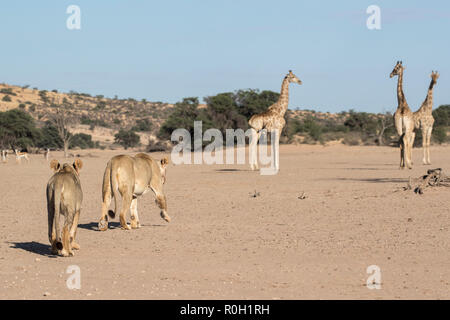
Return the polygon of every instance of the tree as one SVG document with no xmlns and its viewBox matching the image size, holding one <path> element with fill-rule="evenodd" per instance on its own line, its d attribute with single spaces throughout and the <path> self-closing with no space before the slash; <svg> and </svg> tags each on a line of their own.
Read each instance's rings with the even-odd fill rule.
<svg viewBox="0 0 450 320">
<path fill-rule="evenodd" d="M 385 145 L 384 136 L 388 129 L 393 127 L 394 126 L 393 117 L 391 113 L 387 112 L 388 113 L 382 114 L 379 116 L 378 125 L 378 145 L 380 146 Z"/>
<path fill-rule="evenodd" d="M 207 108 L 206 112 L 209 119 L 214 125 L 214 127 L 220 130 L 224 133 L 226 129 L 231 129 L 238 128 L 247 129 L 247 118 L 239 113 L 237 105 L 235 101 L 235 95 L 232 93 L 221 93 L 214 96 L 207 97 L 204 99 L 207 104 Z"/>
<path fill-rule="evenodd" d="M 54 126 L 57 130 L 60 138 L 63 142 L 64 153 L 64 157 L 68 157 L 68 151 L 70 144 L 70 142 L 73 137 L 69 130 L 71 126 L 73 126 L 75 122 L 75 118 L 73 116 L 70 110 L 74 107 L 68 102 L 59 104 L 53 100 L 51 107 L 56 111 L 49 116 L 50 120 Z"/>
<path fill-rule="evenodd" d="M 205 110 L 205 109 L 198 109 L 199 101 L 197 97 L 188 97 L 190 98 L 185 98 L 180 102 L 176 102 L 174 109 L 165 122 L 161 126 L 157 136 L 163 140 L 170 140 L 173 131 L 180 128 L 185 129 L 190 133 L 193 138 L 194 135 L 194 121 L 202 121 L 202 130 L 203 132 L 208 129 L 214 127 L 213 123 L 210 119 Z M 192 138 L 191 146 L 193 148 L 194 142 Z"/>
<path fill-rule="evenodd" d="M 96 143 L 92 140 L 92 136 L 88 134 L 80 133 L 76 133 L 71 140 L 70 145 L 70 149 L 77 147 L 84 149 L 92 148 L 96 147 Z"/>
<path fill-rule="evenodd" d="M 13 101 L 12 100 L 10 96 L 9 95 L 5 95 L 2 99 L 2 101 L 9 102 Z"/>
<path fill-rule="evenodd" d="M 134 147 L 138 145 L 140 141 L 140 137 L 132 130 L 128 130 L 120 129 L 118 133 L 115 136 L 115 142 L 121 145 L 126 149 L 130 147 Z"/>
<path fill-rule="evenodd" d="M 4 112 L 0 112 L 0 140 L 2 141 L 3 147 L 12 147 L 10 148 L 18 147 L 26 149 L 27 148 L 35 145 L 41 137 L 41 133 L 39 129 L 36 128 L 33 118 L 25 112 L 19 109 L 15 109 Z"/>
<path fill-rule="evenodd" d="M 0 127 L 0 147 L 2 150 L 11 148 L 14 144 L 15 140 L 15 138 L 12 134 L 12 133 L 7 130 L 5 130 L 5 128 Z"/>
<path fill-rule="evenodd" d="M 152 127 L 152 124 L 148 118 L 143 118 L 145 119 L 140 119 L 136 120 L 136 124 L 132 129 L 132 130 L 140 132 L 146 132 L 151 131 Z"/>
<path fill-rule="evenodd" d="M 237 91 L 234 95 L 234 100 L 237 106 L 239 113 L 244 116 L 248 119 L 255 114 L 260 113 L 267 110 L 268 107 L 273 104 L 277 101 L 280 95 L 279 93 L 268 90 L 263 91 L 248 89 L 250 90 L 241 90 Z"/>
<path fill-rule="evenodd" d="M 433 140 L 440 144 L 441 144 L 447 141 L 447 133 L 443 126 L 437 126 L 432 132 L 432 136 Z"/>
<path fill-rule="evenodd" d="M 435 109 L 432 113 L 432 114 L 435 120 L 434 127 L 441 126 L 449 127 L 450 125 L 450 105 L 442 105 Z"/>
<path fill-rule="evenodd" d="M 45 126 L 41 129 L 42 135 L 40 140 L 39 141 L 37 146 L 41 148 L 45 148 L 58 149 L 63 148 L 64 144 L 62 140 L 59 135 L 57 128 L 54 126 L 49 122 L 47 122 Z"/>
</svg>

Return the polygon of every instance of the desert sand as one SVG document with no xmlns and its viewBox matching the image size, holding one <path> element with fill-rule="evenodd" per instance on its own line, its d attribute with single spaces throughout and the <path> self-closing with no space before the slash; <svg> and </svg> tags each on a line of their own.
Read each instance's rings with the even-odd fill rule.
<svg viewBox="0 0 450 320">
<path fill-rule="evenodd" d="M 80 174 L 84 198 L 77 238 L 81 248 L 74 257 L 64 258 L 51 255 L 47 235 L 47 219 L 45 186 L 52 173 L 43 155 L 31 155 L 30 163 L 16 164 L 11 156 L 7 164 L 0 164 L 1 223 L 0 228 L 0 299 L 417 299 L 450 299 L 450 188 L 429 188 L 422 196 L 403 190 L 409 176 L 418 177 L 430 168 L 441 167 L 450 174 L 450 147 L 432 146 L 432 166 L 421 165 L 422 149 L 414 149 L 413 170 L 399 170 L 399 150 L 387 147 L 367 147 L 282 145 L 280 155 L 280 172 L 274 176 L 264 176 L 249 170 L 248 165 L 170 165 L 167 171 L 166 193 L 171 224 L 161 220 L 152 192 L 145 195 L 138 202 L 141 229 L 128 231 L 120 230 L 117 217 L 106 232 L 97 231 L 97 223 L 100 218 L 102 177 L 107 160 L 118 153 L 136 153 L 129 151 L 79 151 L 85 164 Z M 81 290 L 71 290 L 66 287 L 67 267 L 75 264 L 81 269 Z M 381 289 L 368 289 L 366 268 L 375 264 L 381 269 Z M 63 162 L 62 153 L 54 152 L 52 156 Z M 160 159 L 164 154 L 154 153 L 154 157 Z"/>
</svg>

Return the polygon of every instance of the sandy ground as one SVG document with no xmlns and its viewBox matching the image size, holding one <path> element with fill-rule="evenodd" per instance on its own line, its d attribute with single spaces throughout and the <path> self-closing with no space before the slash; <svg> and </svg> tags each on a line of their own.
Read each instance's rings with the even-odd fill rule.
<svg viewBox="0 0 450 320">
<path fill-rule="evenodd" d="M 142 229 L 126 231 L 119 229 L 116 219 L 105 233 L 96 230 L 100 213 L 102 176 L 107 160 L 119 151 L 83 151 L 94 157 L 83 157 L 84 167 L 81 173 L 84 199 L 78 234 L 81 250 L 69 259 L 50 255 L 47 233 L 45 186 L 52 173 L 42 156 L 32 156 L 30 164 L 17 165 L 10 157 L 8 164 L 0 164 L 1 223 L 0 228 L 0 299 L 126 299 L 398 299 L 450 299 L 450 189 L 427 190 L 421 197 L 410 191 L 397 191 L 406 184 L 409 176 L 419 176 L 431 167 L 421 165 L 421 149 L 414 150 L 414 170 L 398 170 L 399 154 L 397 149 L 380 147 L 308 146 L 281 146 L 281 169 L 277 176 L 262 176 L 243 165 L 170 165 L 165 188 L 172 222 L 168 224 L 161 219 L 152 194 L 148 193 L 138 201 Z M 450 147 L 432 147 L 433 167 L 441 167 L 450 172 Z M 78 265 L 81 271 L 81 290 L 68 290 L 66 269 L 71 265 Z M 375 264 L 381 269 L 381 289 L 368 290 L 366 268 Z M 261 194 L 251 198 L 255 191 Z M 307 199 L 298 199 L 304 193 Z"/>
</svg>

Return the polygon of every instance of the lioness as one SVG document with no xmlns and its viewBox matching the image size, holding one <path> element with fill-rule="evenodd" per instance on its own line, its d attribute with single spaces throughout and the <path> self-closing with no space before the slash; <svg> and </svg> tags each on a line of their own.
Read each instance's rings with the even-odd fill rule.
<svg viewBox="0 0 450 320">
<path fill-rule="evenodd" d="M 108 163 L 106 167 L 103 180 L 102 195 L 103 202 L 101 219 L 98 224 L 99 230 L 104 231 L 108 229 L 108 215 L 113 219 L 118 209 L 118 196 L 120 192 L 122 199 L 122 205 L 120 213 L 120 220 L 121 228 L 126 230 L 139 228 L 140 226 L 137 208 L 137 197 L 146 193 L 151 189 L 155 194 L 157 204 L 161 210 L 160 214 L 163 219 L 170 223 L 170 218 L 167 214 L 167 209 L 166 198 L 163 189 L 163 184 L 165 183 L 166 169 L 168 162 L 167 158 L 158 161 L 143 153 L 139 153 L 133 157 L 126 155 L 119 155 L 112 158 Z M 129 209 L 131 213 L 131 228 L 126 221 L 126 216 Z M 113 197 L 115 201 L 115 211 L 108 210 Z"/>
<path fill-rule="evenodd" d="M 66 163 L 61 166 L 57 160 L 52 160 L 49 167 L 54 170 L 55 174 L 51 177 L 47 185 L 48 232 L 49 240 L 51 244 L 51 250 L 53 254 L 60 254 L 65 257 L 74 255 L 72 249 L 80 250 L 80 246 L 75 241 L 76 234 L 81 207 L 83 196 L 79 176 L 79 171 L 83 165 L 81 159 L 76 159 L 72 166 Z M 65 220 L 63 229 L 62 240 L 60 231 L 59 220 L 60 214 L 65 215 Z"/>
</svg>

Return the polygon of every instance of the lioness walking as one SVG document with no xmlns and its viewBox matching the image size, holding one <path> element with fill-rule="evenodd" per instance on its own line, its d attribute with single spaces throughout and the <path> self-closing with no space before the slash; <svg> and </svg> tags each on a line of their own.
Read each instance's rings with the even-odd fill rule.
<svg viewBox="0 0 450 320">
<path fill-rule="evenodd" d="M 158 161 L 143 153 L 139 153 L 133 157 L 126 155 L 119 155 L 112 158 L 108 163 L 104 174 L 102 192 L 102 213 L 101 218 L 98 224 L 99 230 L 104 231 L 108 229 L 108 215 L 113 219 L 118 209 L 118 196 L 120 192 L 122 199 L 122 205 L 119 216 L 120 220 L 121 228 L 126 230 L 139 228 L 140 226 L 137 208 L 137 197 L 146 193 L 151 189 L 154 193 L 156 197 L 156 202 L 161 210 L 160 214 L 163 219 L 170 223 L 170 218 L 167 214 L 167 209 L 166 198 L 162 188 L 165 181 L 166 168 L 168 164 L 168 158 Z M 126 221 L 126 216 L 129 209 L 131 213 L 131 228 Z M 113 197 L 115 201 L 115 211 L 108 210 Z"/>
<path fill-rule="evenodd" d="M 49 167 L 54 170 L 55 174 L 51 177 L 47 185 L 47 199 L 48 221 L 48 234 L 51 245 L 51 250 L 53 254 L 60 254 L 63 256 L 74 256 L 72 249 L 80 250 L 80 246 L 75 241 L 76 234 L 83 196 L 79 176 L 79 171 L 82 167 L 82 161 L 78 159 L 71 165 L 66 163 L 61 166 L 57 160 L 52 160 Z M 60 214 L 65 215 L 65 219 L 61 241 L 61 236 L 59 222 Z"/>
</svg>

